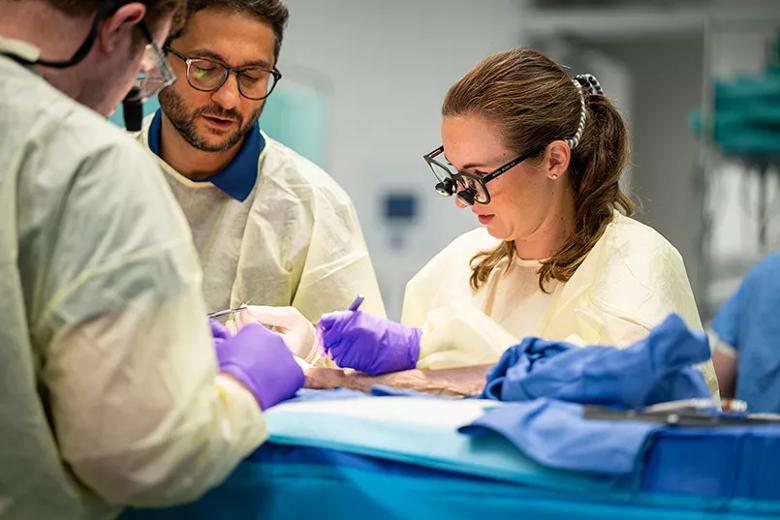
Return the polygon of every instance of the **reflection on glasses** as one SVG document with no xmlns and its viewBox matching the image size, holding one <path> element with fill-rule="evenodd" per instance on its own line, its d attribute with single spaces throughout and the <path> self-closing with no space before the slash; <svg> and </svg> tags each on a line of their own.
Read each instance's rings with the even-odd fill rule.
<svg viewBox="0 0 780 520">
<path fill-rule="evenodd" d="M 143 101 L 157 94 L 166 87 L 170 85 L 175 81 L 176 77 L 164 56 L 159 47 L 154 41 L 152 35 L 143 21 L 138 24 L 148 43 L 145 48 L 140 70 L 137 76 L 133 89 L 133 95 L 128 99 L 132 101 Z"/>
<path fill-rule="evenodd" d="M 258 66 L 234 67 L 228 67 L 218 62 L 205 58 L 198 58 L 188 57 L 169 46 L 164 49 L 185 62 L 187 69 L 186 76 L 189 84 L 196 90 L 207 92 L 215 91 L 222 87 L 228 79 L 231 72 L 236 74 L 239 92 L 244 97 L 251 100 L 262 100 L 270 95 L 278 81 L 283 75 L 274 67 L 270 69 Z"/>
<path fill-rule="evenodd" d="M 435 188 L 438 193 L 446 197 L 457 195 L 459 199 L 469 205 L 476 203 L 489 204 L 491 197 L 486 185 L 493 180 L 528 158 L 533 157 L 546 148 L 545 146 L 536 147 L 520 155 L 488 174 L 478 174 L 459 171 L 453 168 L 446 160 L 443 155 L 444 147 L 440 146 L 423 157 L 438 181 Z"/>
</svg>

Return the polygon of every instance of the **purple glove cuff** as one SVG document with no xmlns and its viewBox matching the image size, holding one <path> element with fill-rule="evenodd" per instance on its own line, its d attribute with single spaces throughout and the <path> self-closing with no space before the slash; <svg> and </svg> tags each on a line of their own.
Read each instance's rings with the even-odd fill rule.
<svg viewBox="0 0 780 520">
<path fill-rule="evenodd" d="M 226 363 L 224 364 L 220 363 L 220 372 L 230 376 L 234 379 L 238 381 L 248 389 L 253 395 L 261 406 L 263 410 L 262 399 L 259 398 L 260 394 L 260 390 L 253 385 L 253 380 L 240 366 Z"/>
<path fill-rule="evenodd" d="M 243 383 L 255 397 L 262 409 L 266 409 L 294 395 L 304 382 L 304 374 L 281 337 L 258 324 L 252 324 L 244 327 L 234 336 L 216 344 L 216 351 L 220 370 Z"/>
<path fill-rule="evenodd" d="M 402 370 L 407 370 L 416 368 L 417 363 L 419 359 L 421 344 L 422 328 L 412 328 L 412 336 L 411 340 L 412 342 L 408 351 L 407 367 Z"/>
<path fill-rule="evenodd" d="M 381 353 L 371 365 L 364 370 L 367 374 L 373 376 L 385 373 L 407 370 L 415 368 L 419 357 L 422 329 L 408 327 L 388 320 L 389 325 L 384 334 L 380 343 L 382 347 Z"/>
</svg>

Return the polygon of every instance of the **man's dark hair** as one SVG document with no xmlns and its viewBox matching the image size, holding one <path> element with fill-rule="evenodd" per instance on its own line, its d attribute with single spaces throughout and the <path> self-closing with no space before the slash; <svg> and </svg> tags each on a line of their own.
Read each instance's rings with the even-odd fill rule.
<svg viewBox="0 0 780 520">
<path fill-rule="evenodd" d="M 187 9 L 188 17 L 199 11 L 207 8 L 224 9 L 240 13 L 245 13 L 261 19 L 270 24 L 275 36 L 274 58 L 277 62 L 280 51 L 284 32 L 289 16 L 288 10 L 280 0 L 189 0 Z M 175 36 L 181 36 L 182 32 Z"/>
</svg>

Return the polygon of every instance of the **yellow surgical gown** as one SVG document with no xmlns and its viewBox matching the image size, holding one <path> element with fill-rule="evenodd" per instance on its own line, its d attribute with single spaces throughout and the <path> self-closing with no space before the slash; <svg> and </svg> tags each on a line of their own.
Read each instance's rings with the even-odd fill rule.
<svg viewBox="0 0 780 520">
<path fill-rule="evenodd" d="M 362 309 L 375 315 L 386 316 L 375 274 L 353 204 L 348 196 L 327 173 L 289 148 L 263 134 L 266 143 L 257 163 L 257 179 L 253 190 L 243 202 L 230 197 L 210 182 L 194 182 L 180 174 L 164 161 L 155 156 L 174 194 L 189 222 L 204 271 L 204 293 L 209 309 L 216 310 L 245 304 L 295 307 L 312 322 L 316 322 L 323 313 L 346 309 L 359 292 L 366 296 Z M 149 116 L 138 139 L 148 149 Z"/>
<path fill-rule="evenodd" d="M 157 506 L 192 500 L 219 482 L 267 436 L 263 419 L 253 396 L 230 379 L 219 375 L 200 288 L 201 274 L 184 218 L 154 163 L 134 141 L 93 112 L 70 100 L 37 75 L 0 55 L 0 413 L 0 518 L 41 519 L 111 518 L 126 504 Z M 0 38 L 0 47 L 35 56 L 36 48 Z"/>
<path fill-rule="evenodd" d="M 615 211 L 614 219 L 568 283 L 553 282 L 548 284 L 549 295 L 538 287 L 538 262 L 514 258 L 510 270 L 506 272 L 506 259 L 491 274 L 488 280 L 475 292 L 469 287 L 470 259 L 480 250 L 491 250 L 501 242 L 481 228 L 463 234 L 430 261 L 407 285 L 402 316 L 403 323 L 423 329 L 418 367 L 435 369 L 495 363 L 506 348 L 528 336 L 568 341 L 578 345 L 600 344 L 624 347 L 647 335 L 648 331 L 672 312 L 679 313 L 691 329 L 702 330 L 702 325 L 681 256 L 671 244 L 650 228 Z M 700 367 L 713 394 L 717 396 L 717 381 L 710 361 Z"/>
</svg>

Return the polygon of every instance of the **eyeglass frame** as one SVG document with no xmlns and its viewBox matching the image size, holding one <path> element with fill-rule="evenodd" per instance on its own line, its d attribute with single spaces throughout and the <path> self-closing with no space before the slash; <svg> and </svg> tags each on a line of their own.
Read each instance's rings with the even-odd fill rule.
<svg viewBox="0 0 780 520">
<path fill-rule="evenodd" d="M 162 51 L 155 41 L 146 23 L 142 20 L 137 25 L 148 42 L 147 46 L 151 48 L 157 62 L 157 67 L 160 72 L 162 79 L 159 86 L 152 91 L 143 93 L 137 86 L 133 88 L 138 89 L 136 98 L 131 94 L 126 98 L 135 101 L 143 101 L 156 95 L 164 89 L 175 82 L 176 76 Z M 139 77 L 135 80 L 138 82 L 143 80 Z"/>
<path fill-rule="evenodd" d="M 435 159 L 439 155 L 443 154 L 444 150 L 444 146 L 442 145 L 425 155 L 423 157 L 437 180 L 440 179 L 431 163 L 435 163 L 446 171 L 449 176 L 449 179 L 457 185 L 459 179 L 463 178 L 470 179 L 481 185 L 487 198 L 486 202 L 481 202 L 474 200 L 470 201 L 461 194 L 471 188 L 455 192 L 443 186 L 443 188 L 446 192 L 437 188 L 443 181 L 443 179 L 437 186 L 436 191 L 443 196 L 449 197 L 455 195 L 470 206 L 476 203 L 483 204 L 489 204 L 492 199 L 489 191 L 487 187 L 487 183 L 497 178 L 525 160 L 534 156 L 546 148 L 546 145 L 533 148 L 523 153 L 489 173 L 483 176 L 457 170 L 453 173 L 450 168 Z M 460 182 L 465 186 L 465 182 Z"/>
<path fill-rule="evenodd" d="M 209 58 L 200 58 L 187 56 L 169 45 L 165 45 L 163 50 L 172 54 L 186 63 L 186 78 L 189 85 L 196 90 L 203 92 L 214 92 L 223 87 L 230 77 L 231 72 L 236 74 L 239 94 L 245 98 L 254 101 L 259 101 L 268 98 L 274 90 L 276 85 L 282 77 L 281 72 L 274 66 L 270 69 L 266 69 L 255 65 L 240 67 L 229 67 L 224 64 Z M 256 68 L 269 73 L 274 77 L 274 81 L 270 89 L 266 95 L 259 98 L 250 97 L 244 94 L 241 85 L 240 77 L 243 70 L 249 68 Z M 206 89 L 195 86 L 190 77 L 190 70 L 192 62 L 197 60 L 210 62 L 223 68 L 225 72 L 223 80 L 215 87 L 210 89 Z"/>
</svg>

